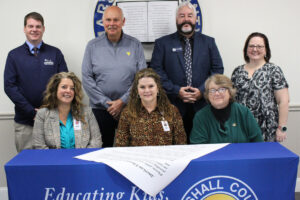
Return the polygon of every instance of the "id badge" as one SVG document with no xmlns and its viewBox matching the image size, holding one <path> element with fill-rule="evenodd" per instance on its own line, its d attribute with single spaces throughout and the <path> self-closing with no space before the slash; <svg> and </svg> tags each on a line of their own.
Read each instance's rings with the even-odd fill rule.
<svg viewBox="0 0 300 200">
<path fill-rule="evenodd" d="M 75 118 L 73 121 L 73 124 L 74 130 L 81 130 L 81 122 L 76 120 Z"/>
<path fill-rule="evenodd" d="M 165 132 L 170 131 L 170 129 L 169 125 L 167 121 L 161 121 L 162 125 L 163 128 Z"/>
<path fill-rule="evenodd" d="M 182 47 L 174 47 L 173 49 L 172 47 L 172 52 L 182 52 L 183 51 Z"/>
</svg>

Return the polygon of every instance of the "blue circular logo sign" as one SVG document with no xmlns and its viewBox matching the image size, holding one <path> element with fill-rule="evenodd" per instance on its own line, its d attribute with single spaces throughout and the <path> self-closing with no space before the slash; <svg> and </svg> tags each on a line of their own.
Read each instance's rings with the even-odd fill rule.
<svg viewBox="0 0 300 200">
<path fill-rule="evenodd" d="M 103 31 L 104 33 L 104 28 L 102 19 L 104 11 L 107 7 L 112 6 L 114 2 L 114 0 L 99 0 L 96 5 L 95 11 L 94 14 L 94 32 L 96 37 L 98 37 Z M 196 31 L 198 32 L 202 32 L 202 17 L 201 10 L 199 4 L 197 0 L 190 0 L 190 3 L 194 5 L 196 9 L 197 15 Z"/>
<path fill-rule="evenodd" d="M 257 196 L 251 188 L 244 182 L 234 177 L 226 176 L 214 176 L 203 179 L 199 181 L 190 187 L 183 196 L 180 200 L 192 200 L 196 199 L 203 200 L 241 200 L 239 199 L 248 200 L 258 200 Z"/>
<path fill-rule="evenodd" d="M 203 27 L 202 20 L 202 16 L 200 6 L 198 2 L 198 0 L 190 0 L 190 3 L 193 4 L 196 9 L 197 15 L 196 30 L 198 32 L 202 33 L 202 25 Z"/>
</svg>

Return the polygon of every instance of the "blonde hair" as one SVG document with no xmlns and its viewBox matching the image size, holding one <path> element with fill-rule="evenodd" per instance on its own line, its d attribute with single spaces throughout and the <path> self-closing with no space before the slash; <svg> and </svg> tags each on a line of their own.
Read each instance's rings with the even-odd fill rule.
<svg viewBox="0 0 300 200">
<path fill-rule="evenodd" d="M 46 89 L 44 93 L 43 103 L 41 107 L 42 108 L 54 109 L 57 108 L 58 104 L 57 93 L 58 87 L 62 79 L 66 78 L 72 80 L 72 81 L 74 85 L 74 96 L 73 100 L 71 104 L 72 115 L 76 120 L 84 122 L 84 116 L 82 112 L 82 107 L 84 106 L 82 102 L 83 97 L 82 86 L 81 82 L 77 76 L 72 72 L 61 72 L 52 76 L 49 81 L 47 85 Z"/>
</svg>

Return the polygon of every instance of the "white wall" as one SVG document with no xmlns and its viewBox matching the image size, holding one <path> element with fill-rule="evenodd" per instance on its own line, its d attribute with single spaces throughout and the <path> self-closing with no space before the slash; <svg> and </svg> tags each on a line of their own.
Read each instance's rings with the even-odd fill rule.
<svg viewBox="0 0 300 200">
<path fill-rule="evenodd" d="M 229 76 L 235 67 L 243 63 L 242 49 L 246 38 L 251 32 L 258 31 L 265 33 L 269 37 L 272 53 L 271 61 L 281 66 L 290 85 L 291 105 L 300 105 L 300 94 L 296 89 L 300 84 L 300 80 L 297 76 L 300 71 L 298 67 L 300 64 L 298 57 L 300 50 L 300 25 L 298 21 L 300 18 L 300 0 L 254 0 L 250 1 L 244 0 L 199 0 L 203 18 L 203 33 L 215 37 L 218 46 L 224 63 L 225 70 L 225 74 Z M 65 58 L 70 70 L 74 71 L 77 75 L 81 76 L 81 63 L 86 43 L 94 37 L 93 28 L 93 19 L 95 7 L 97 0 L 27 0 L 23 1 L 13 0 L 8 1 L 0 0 L 0 16 L 2 20 L 0 43 L 1 44 L 0 55 L 0 66 L 4 67 L 6 58 L 8 51 L 20 45 L 26 40 L 23 31 L 23 17 L 28 13 L 32 11 L 40 12 L 44 16 L 46 29 L 44 37 L 45 42 L 56 46 L 60 48 L 64 54 Z M 0 113 L 13 113 L 13 105 L 3 91 L 3 81 L 0 81 Z M 147 58 L 151 58 L 152 48 L 148 45 L 145 53 Z M 4 70 L 0 70 L 0 80 L 2 80 Z"/>
<path fill-rule="evenodd" d="M 254 0 L 250 1 L 246 0 L 199 0 L 203 18 L 203 33 L 215 37 L 218 46 L 223 59 L 226 75 L 230 76 L 233 68 L 243 63 L 242 49 L 246 38 L 251 32 L 258 31 L 265 33 L 269 37 L 272 53 L 271 61 L 281 66 L 290 85 L 291 104 L 294 105 L 290 112 L 288 140 L 284 144 L 295 152 L 299 154 L 300 150 L 298 146 L 299 137 L 297 133 L 299 129 L 300 107 L 300 92 L 298 92 L 300 84 L 300 78 L 298 78 L 300 63 L 299 59 L 300 45 L 300 11 L 300 0 Z M 8 1 L 0 0 L 1 35 L 0 40 L 0 64 L 1 68 L 0 73 L 0 132 L 1 136 L 0 143 L 0 187 L 6 185 L 3 168 L 4 163 L 6 162 L 16 154 L 14 147 L 13 136 L 13 122 L 11 118 L 13 113 L 13 105 L 4 93 L 3 86 L 3 72 L 7 55 L 10 50 L 24 43 L 25 39 L 23 31 L 23 19 L 26 14 L 32 11 L 40 12 L 44 17 L 46 30 L 44 36 L 44 41 L 61 49 L 64 55 L 70 70 L 81 76 L 81 63 L 86 43 L 94 37 L 93 28 L 93 16 L 97 0 L 23 0 L 25 1 L 12 0 Z M 150 57 L 152 48 L 148 45 L 146 48 L 146 57 Z M 5 118 L 7 114 L 11 119 Z"/>
<path fill-rule="evenodd" d="M 9 51 L 25 42 L 25 36 L 23 30 L 23 20 L 25 15 L 33 11 L 37 11 L 43 15 L 45 22 L 45 31 L 43 39 L 47 43 L 55 46 L 61 49 L 65 57 L 69 70 L 74 72 L 79 76 L 81 76 L 81 65 L 86 43 L 94 37 L 93 28 L 93 21 L 94 11 L 97 0 L 23 0 L 25 1 L 12 0 L 8 1 L 0 0 L 0 18 L 2 19 L 1 26 L 1 33 L 0 42 L 1 46 L 0 51 L 0 66 L 2 66 L 0 73 L 0 113 L 13 113 L 13 105 L 4 92 L 3 87 L 3 74 L 6 58 Z"/>
<path fill-rule="evenodd" d="M 291 104 L 300 104 L 300 94 L 297 89 L 300 85 L 300 80 L 298 77 L 300 61 L 299 62 L 300 42 L 300 23 L 299 25 L 300 13 L 298 10 L 300 7 L 300 0 L 254 0 L 250 1 L 244 0 L 228 0 L 224 1 L 212 0 L 200 0 L 204 22 L 204 27 L 203 32 L 215 37 L 224 62 L 225 74 L 230 76 L 235 66 L 244 63 L 242 51 L 246 37 L 252 32 L 256 31 L 265 33 L 268 36 L 272 53 L 271 61 L 281 66 L 284 72 L 290 86 Z"/>
<path fill-rule="evenodd" d="M 4 168 L 5 163 L 6 163 L 17 154 L 14 141 L 13 126 L 13 119 L 10 117 L 6 118 L 2 116 L 0 118 L 0 133 L 1 137 L 0 142 L 0 190 L 2 186 L 6 186 L 6 178 Z"/>
</svg>

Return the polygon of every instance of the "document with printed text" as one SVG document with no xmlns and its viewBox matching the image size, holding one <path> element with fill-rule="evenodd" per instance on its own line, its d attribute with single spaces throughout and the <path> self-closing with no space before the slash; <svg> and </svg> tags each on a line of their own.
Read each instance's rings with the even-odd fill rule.
<svg viewBox="0 0 300 200">
<path fill-rule="evenodd" d="M 168 185 L 187 167 L 191 160 L 200 157 L 224 147 L 229 144 L 204 144 L 200 145 L 182 145 L 160 146 L 127 147 L 122 147 L 106 148 L 74 157 L 79 159 L 104 163 L 114 169 L 121 174 L 146 193 L 152 196 L 156 195 Z"/>
<path fill-rule="evenodd" d="M 128 2 L 118 2 L 118 5 L 123 11 L 125 19 L 125 24 L 123 30 L 126 34 L 130 35 L 136 38 L 142 42 L 154 42 L 158 38 L 167 35 L 176 31 L 176 9 L 178 5 L 178 1 L 152 1 L 136 2 L 134 1 Z"/>
</svg>

